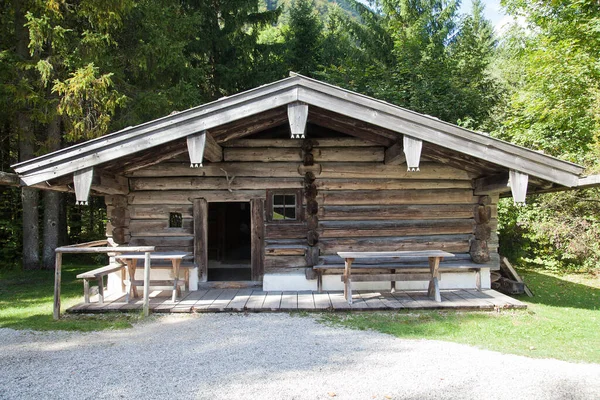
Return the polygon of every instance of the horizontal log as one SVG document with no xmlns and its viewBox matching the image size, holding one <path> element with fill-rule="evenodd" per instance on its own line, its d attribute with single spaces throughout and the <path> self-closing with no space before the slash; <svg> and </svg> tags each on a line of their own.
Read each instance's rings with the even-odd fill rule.
<svg viewBox="0 0 600 400">
<path fill-rule="evenodd" d="M 169 228 L 169 219 L 166 220 L 131 220 L 129 226 L 130 234 L 137 237 L 144 236 L 184 236 L 193 234 L 193 219 L 183 219 L 183 227 L 179 228 Z"/>
<path fill-rule="evenodd" d="M 324 206 L 320 207 L 318 216 L 320 221 L 333 220 L 389 220 L 434 219 L 457 218 L 473 218 L 473 205 L 469 204 L 441 204 L 439 205 L 404 205 L 382 206 Z"/>
<path fill-rule="evenodd" d="M 315 162 L 321 163 L 324 162 L 383 162 L 384 156 L 384 147 L 363 147 L 361 148 L 315 148 L 312 152 Z"/>
<path fill-rule="evenodd" d="M 292 268 L 307 267 L 306 257 L 302 256 L 275 256 L 265 255 L 265 269 L 276 268 Z"/>
<path fill-rule="evenodd" d="M 271 246 L 266 246 L 265 251 L 265 255 L 276 256 L 305 256 L 307 249 L 307 245 L 301 246 L 279 245 L 269 245 Z"/>
<path fill-rule="evenodd" d="M 329 255 L 344 251 L 394 251 L 409 250 L 413 251 L 424 250 L 441 250 L 453 253 L 465 253 L 469 251 L 469 240 L 474 236 L 470 235 L 439 235 L 435 236 L 395 237 L 367 238 L 351 238 L 337 239 L 325 238 L 319 241 L 319 247 L 322 255 Z"/>
<path fill-rule="evenodd" d="M 429 179 L 444 180 L 469 180 L 473 178 L 465 171 L 436 163 L 421 163 L 420 168 L 421 170 L 417 172 L 408 172 L 405 167 L 392 165 L 386 165 L 382 163 L 321 163 L 321 173 L 320 178 L 332 178 L 351 179 L 355 178 L 374 179 L 416 179 L 425 180 Z"/>
<path fill-rule="evenodd" d="M 192 247 L 194 242 L 194 236 L 179 236 L 175 237 L 155 236 L 132 236 L 129 242 L 130 245 L 141 246 L 148 246 L 163 247 L 170 248 L 171 251 L 178 250 L 181 248 L 185 248 Z"/>
<path fill-rule="evenodd" d="M 472 233 L 474 229 L 474 221 L 471 219 L 449 219 L 445 220 L 418 220 L 396 221 L 322 221 L 320 225 L 320 238 L 347 237 L 369 237 L 392 236 L 410 236 Z"/>
<path fill-rule="evenodd" d="M 232 148 L 279 147 L 300 148 L 302 144 L 302 141 L 287 139 L 238 139 L 222 143 L 222 147 Z M 378 145 L 370 141 L 353 138 L 330 138 L 326 139 L 311 139 L 314 147 L 370 147 Z"/>
<path fill-rule="evenodd" d="M 306 240 L 306 238 L 287 239 L 267 238 L 265 241 L 265 245 L 266 247 L 275 246 L 295 246 L 300 247 L 305 246 L 307 245 Z"/>
<path fill-rule="evenodd" d="M 213 163 L 206 163 L 200 168 L 189 168 L 189 162 L 165 163 L 152 166 L 132 172 L 129 176 L 136 177 L 169 177 L 173 176 L 220 177 L 225 177 L 227 172 L 228 176 L 245 177 L 298 177 L 298 167 L 301 165 L 300 158 L 295 162 L 244 163 L 235 162 Z"/>
<path fill-rule="evenodd" d="M 361 265 L 374 265 L 372 266 L 398 263 L 400 259 L 386 258 L 367 258 L 363 259 L 359 259 Z M 343 265 L 344 261 L 345 260 L 336 254 L 334 255 L 323 255 L 319 257 L 319 264 L 330 265 Z M 455 257 L 442 260 L 444 265 L 450 261 L 460 263 L 471 262 L 471 257 L 469 253 L 454 253 Z M 428 268 L 428 260 L 423 257 L 403 257 L 400 262 L 413 264 L 416 263 L 422 263 L 424 268 Z"/>
<path fill-rule="evenodd" d="M 425 190 L 397 190 L 375 191 L 321 191 L 317 198 L 318 205 L 382 205 L 405 204 L 472 204 L 477 200 L 473 197 L 472 190 L 456 189 L 434 190 L 429 189 Z"/>
<path fill-rule="evenodd" d="M 351 275 L 351 281 L 356 282 L 364 282 L 387 281 L 429 281 L 431 278 L 431 274 L 425 273 L 406 273 L 402 274 L 369 274 Z M 341 276 L 341 280 L 345 283 L 345 276 Z"/>
<path fill-rule="evenodd" d="M 89 254 L 112 253 L 120 253 L 143 252 L 154 252 L 155 248 L 151 246 L 125 246 L 121 247 L 60 247 L 55 249 L 56 253 L 85 253 Z"/>
<path fill-rule="evenodd" d="M 265 224 L 265 236 L 268 240 L 273 239 L 306 239 L 307 235 L 307 228 L 305 224 L 272 223 L 270 224 Z"/>
<path fill-rule="evenodd" d="M 451 189 L 455 188 L 472 189 L 472 181 L 450 180 L 415 180 L 385 179 L 318 179 L 315 183 L 319 189 L 324 190 L 399 190 L 422 189 Z"/>
<path fill-rule="evenodd" d="M 303 187 L 303 180 L 299 175 L 295 178 L 259 178 L 230 176 L 228 181 L 225 176 L 221 177 L 172 177 L 150 178 L 131 178 L 131 188 L 136 191 L 143 190 L 230 190 L 275 189 L 298 189 Z"/>
<path fill-rule="evenodd" d="M 198 198 L 204 198 L 209 202 L 229 202 L 248 201 L 255 198 L 265 198 L 266 194 L 265 190 L 242 190 L 230 192 L 226 191 L 200 190 L 182 190 L 180 191 L 143 191 L 131 192 L 128 196 L 128 200 L 129 204 L 138 205 L 162 204 L 177 205 L 186 205 L 191 203 L 191 199 Z"/>
<path fill-rule="evenodd" d="M 180 213 L 183 218 L 192 218 L 192 205 L 162 205 L 158 204 L 156 205 L 133 205 L 129 206 L 129 214 L 131 219 L 168 219 L 171 213 Z"/>
<path fill-rule="evenodd" d="M 275 266 L 271 266 L 269 267 L 265 266 L 265 273 L 280 274 L 304 274 L 305 272 L 306 267 L 297 267 Z"/>
<path fill-rule="evenodd" d="M 300 162 L 302 159 L 302 151 L 297 148 L 225 148 L 223 152 L 225 162 L 279 162 L 283 161 L 290 162 Z"/>
<path fill-rule="evenodd" d="M 223 160 L 223 151 L 222 147 L 218 144 L 210 133 L 206 133 L 206 138 L 204 151 L 203 158 L 211 162 L 219 162 Z"/>
</svg>

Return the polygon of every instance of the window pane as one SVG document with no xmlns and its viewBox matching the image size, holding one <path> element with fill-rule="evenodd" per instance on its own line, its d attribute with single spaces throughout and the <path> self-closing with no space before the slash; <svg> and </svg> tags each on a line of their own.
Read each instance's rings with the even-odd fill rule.
<svg viewBox="0 0 600 400">
<path fill-rule="evenodd" d="M 285 219 L 296 219 L 296 208 L 294 207 L 286 207 L 285 210 Z"/>
<path fill-rule="evenodd" d="M 272 219 L 275 220 L 280 220 L 284 219 L 284 208 L 282 207 L 273 207 L 273 215 Z"/>
<path fill-rule="evenodd" d="M 284 195 L 273 195 L 273 206 L 283 206 L 284 204 Z"/>
<path fill-rule="evenodd" d="M 170 213 L 169 216 L 169 227 L 172 228 L 182 228 L 182 214 L 180 213 Z"/>
<path fill-rule="evenodd" d="M 296 202 L 296 196 L 294 195 L 285 195 L 285 205 L 288 206 L 294 206 L 295 208 Z"/>
</svg>

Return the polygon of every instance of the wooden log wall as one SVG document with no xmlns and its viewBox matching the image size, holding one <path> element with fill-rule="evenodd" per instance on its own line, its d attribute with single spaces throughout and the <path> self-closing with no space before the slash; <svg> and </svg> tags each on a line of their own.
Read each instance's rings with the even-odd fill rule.
<svg viewBox="0 0 600 400">
<path fill-rule="evenodd" d="M 438 249 L 469 256 L 472 242 L 482 234 L 474 212 L 481 198 L 473 196 L 472 175 L 465 171 L 437 163 L 424 161 L 419 172 L 407 172 L 404 165 L 384 165 L 385 147 L 363 140 L 351 138 L 312 139 L 306 141 L 290 139 L 240 139 L 223 143 L 224 162 L 215 163 L 205 162 L 203 168 L 190 168 L 186 153 L 167 161 L 131 172 L 128 176 L 131 191 L 127 198 L 131 245 L 154 245 L 159 250 L 174 250 L 193 251 L 192 198 L 204 198 L 208 201 L 247 201 L 266 198 L 267 189 L 303 189 L 304 220 L 296 223 L 264 222 L 264 272 L 300 271 L 324 257 L 333 256 L 339 251 L 368 251 Z M 170 212 L 182 213 L 183 228 L 168 228 L 168 221 Z M 496 220 L 494 199 L 488 205 L 491 215 L 488 225 L 494 232 Z M 487 242 L 489 253 L 496 251 L 497 240 L 492 232 Z"/>
<path fill-rule="evenodd" d="M 111 196 L 105 196 L 105 201 L 107 208 L 107 213 L 108 221 L 106 225 L 106 236 L 113 239 L 118 244 L 125 244 L 129 243 L 131 239 L 130 232 L 130 220 L 131 216 L 128 206 L 127 196 L 121 195 L 113 195 Z"/>
</svg>

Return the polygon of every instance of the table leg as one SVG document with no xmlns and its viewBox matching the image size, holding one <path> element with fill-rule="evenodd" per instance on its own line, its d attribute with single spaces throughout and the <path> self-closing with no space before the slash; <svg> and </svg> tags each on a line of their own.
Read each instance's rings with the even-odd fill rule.
<svg viewBox="0 0 600 400">
<path fill-rule="evenodd" d="M 138 298 L 137 288 L 135 284 L 135 278 L 137 263 L 137 259 L 127 259 L 125 261 L 128 267 L 130 283 L 131 296 L 132 294 L 133 298 Z"/>
<path fill-rule="evenodd" d="M 344 289 L 344 294 L 346 299 L 351 306 L 352 302 L 352 298 L 351 277 L 351 266 L 354 259 L 350 258 L 346 258 L 348 259 L 345 259 L 344 280 L 345 284 Z"/>
<path fill-rule="evenodd" d="M 174 276 L 173 281 L 174 282 L 172 298 L 172 302 L 174 302 L 177 300 L 178 290 L 179 289 L 178 284 L 178 277 L 180 268 L 181 260 L 182 259 L 172 259 L 173 272 Z"/>
<path fill-rule="evenodd" d="M 439 265 L 441 258 L 439 257 L 429 257 L 429 262 L 431 277 L 428 290 L 428 296 L 434 296 L 436 302 L 441 302 L 441 297 L 439 287 Z"/>
</svg>

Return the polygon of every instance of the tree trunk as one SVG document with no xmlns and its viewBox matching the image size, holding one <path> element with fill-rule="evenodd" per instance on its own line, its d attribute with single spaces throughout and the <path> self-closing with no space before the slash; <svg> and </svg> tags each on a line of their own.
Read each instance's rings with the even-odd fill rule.
<svg viewBox="0 0 600 400">
<path fill-rule="evenodd" d="M 23 269 L 35 269 L 39 268 L 39 224 L 38 207 L 39 199 L 38 190 L 33 188 L 23 187 L 21 192 L 23 216 Z M 16 117 L 16 126 L 18 131 L 19 143 L 19 161 L 25 161 L 32 158 L 34 154 L 34 129 L 29 108 L 26 106 L 17 112 Z M 19 0 L 14 0 L 15 14 L 15 25 L 16 47 L 17 57 L 24 61 L 29 58 L 28 46 L 29 38 L 29 34 L 28 30 L 25 26 L 26 21 L 24 11 Z"/>
<path fill-rule="evenodd" d="M 42 264 L 43 269 L 53 269 L 55 262 L 55 249 L 59 247 L 61 206 L 62 193 L 51 191 L 45 191 L 43 195 L 44 213 Z M 49 151 L 54 151 L 59 149 L 61 140 L 60 123 L 60 117 L 56 116 L 49 124 L 47 128 L 47 146 Z"/>
</svg>

